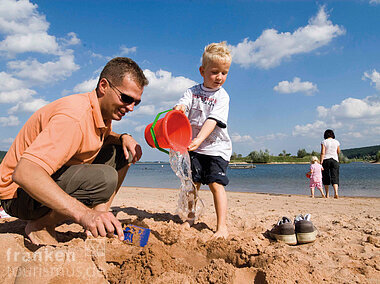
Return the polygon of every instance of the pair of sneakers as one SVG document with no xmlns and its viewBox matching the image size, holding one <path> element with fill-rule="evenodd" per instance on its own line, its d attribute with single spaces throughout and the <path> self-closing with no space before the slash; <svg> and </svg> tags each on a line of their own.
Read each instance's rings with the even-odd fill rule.
<svg viewBox="0 0 380 284">
<path fill-rule="evenodd" d="M 317 230 L 313 224 L 310 220 L 311 218 L 311 214 L 307 214 L 304 216 L 300 213 L 294 220 L 294 225 L 288 217 L 282 217 L 272 229 L 268 234 L 273 238 L 284 242 L 287 244 L 292 245 L 310 243 L 315 241 L 317 234 Z"/>
</svg>

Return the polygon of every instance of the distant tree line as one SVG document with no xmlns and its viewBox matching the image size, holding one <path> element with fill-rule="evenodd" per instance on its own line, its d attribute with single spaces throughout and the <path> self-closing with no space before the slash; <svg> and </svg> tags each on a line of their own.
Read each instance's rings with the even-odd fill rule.
<svg viewBox="0 0 380 284">
<path fill-rule="evenodd" d="M 347 158 L 351 159 L 361 159 L 370 161 L 373 160 L 377 160 L 378 162 L 378 156 L 380 149 L 380 145 L 376 145 L 378 146 L 373 146 L 357 148 L 348 149 L 342 150 L 342 151 Z"/>
<path fill-rule="evenodd" d="M 265 150 L 253 151 L 249 153 L 245 158 L 240 154 L 234 152 L 231 157 L 231 161 L 242 162 L 259 163 L 282 162 L 309 162 L 311 157 L 314 156 L 320 157 L 320 152 L 313 151 L 310 153 L 303 149 L 299 149 L 296 156 L 293 156 L 285 150 L 284 150 L 276 156 L 270 154 L 268 149 Z M 351 161 L 341 152 L 339 155 L 339 159 L 341 163 L 348 163 Z M 380 152 L 379 157 L 380 159 Z"/>
</svg>

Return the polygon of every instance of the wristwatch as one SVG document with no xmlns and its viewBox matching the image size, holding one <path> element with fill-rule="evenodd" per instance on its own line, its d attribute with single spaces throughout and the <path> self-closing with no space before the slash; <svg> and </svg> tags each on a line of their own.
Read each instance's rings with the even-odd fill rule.
<svg viewBox="0 0 380 284">
<path fill-rule="evenodd" d="M 132 137 L 132 135 L 128 133 L 124 133 L 120 135 L 119 138 L 119 139 L 122 144 L 122 137 L 123 135 L 127 135 Z"/>
</svg>

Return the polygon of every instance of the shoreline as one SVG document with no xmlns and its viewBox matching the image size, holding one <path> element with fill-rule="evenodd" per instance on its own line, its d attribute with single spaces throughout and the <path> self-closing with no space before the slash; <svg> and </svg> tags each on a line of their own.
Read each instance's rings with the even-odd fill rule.
<svg viewBox="0 0 380 284">
<path fill-rule="evenodd" d="M 279 196 L 290 196 L 305 197 L 309 197 L 309 195 L 307 194 L 302 194 L 282 193 L 260 192 L 238 191 L 227 190 L 225 191 L 232 194 L 236 193 L 237 194 L 258 194 L 262 195 Z M 157 187 L 152 187 L 130 186 L 121 186 L 121 188 L 130 189 L 134 189 L 138 190 L 140 189 L 145 190 L 143 189 L 149 190 L 153 189 L 164 190 L 175 190 L 179 192 L 179 188 L 175 188 L 163 187 L 165 188 Z M 367 199 L 365 198 L 374 199 L 380 199 L 380 196 L 355 196 L 339 195 L 339 199 L 344 198 L 360 198 Z M 201 188 L 200 191 L 205 192 L 210 192 L 210 190 L 208 189 Z M 316 192 L 316 198 L 320 198 L 319 194 L 320 193 Z M 329 199 L 334 199 L 331 195 Z"/>
</svg>

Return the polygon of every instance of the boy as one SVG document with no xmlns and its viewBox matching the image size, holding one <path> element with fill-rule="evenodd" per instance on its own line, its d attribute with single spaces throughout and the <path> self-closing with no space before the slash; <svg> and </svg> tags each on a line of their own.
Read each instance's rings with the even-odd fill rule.
<svg viewBox="0 0 380 284">
<path fill-rule="evenodd" d="M 230 138 L 227 131 L 227 122 L 229 107 L 229 96 L 222 86 L 225 83 L 232 59 L 230 52 L 227 47 L 226 42 L 213 43 L 206 46 L 202 57 L 202 65 L 199 69 L 200 73 L 204 80 L 202 84 L 195 85 L 187 90 L 174 109 L 187 113 L 192 127 L 193 139 L 188 148 L 191 161 L 192 177 L 198 191 L 200 188 L 201 184 L 207 184 L 213 195 L 217 219 L 217 229 L 214 235 L 215 238 L 225 238 L 229 235 L 226 222 L 227 214 L 227 196 L 224 188 L 229 181 L 226 175 L 226 171 L 232 152 L 232 146 Z M 185 226 L 189 226 L 193 223 L 188 219 Z"/>
</svg>

